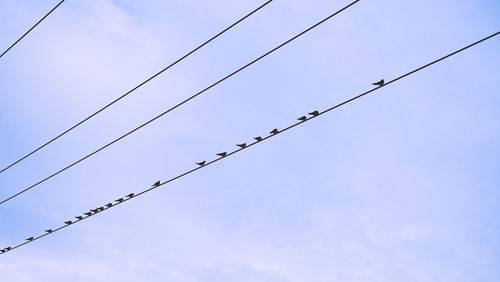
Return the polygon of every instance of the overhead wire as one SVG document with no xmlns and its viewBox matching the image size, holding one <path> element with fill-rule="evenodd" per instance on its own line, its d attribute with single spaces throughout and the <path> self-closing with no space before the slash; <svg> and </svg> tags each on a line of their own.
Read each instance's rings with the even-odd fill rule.
<svg viewBox="0 0 500 282">
<path fill-rule="evenodd" d="M 121 198 L 122 200 L 110 206 L 83 218 L 69 224 L 64 225 L 36 237 L 30 237 L 30 240 L 17 245 L 13 247 L 8 247 L 0 250 L 0 254 L 3 254 L 30 243 L 61 230 L 95 215 L 103 211 L 119 205 L 158 188 L 210 165 L 248 148 L 271 138 L 295 127 L 301 125 L 344 105 L 382 88 L 383 88 L 399 80 L 409 76 L 428 67 L 446 59 L 474 46 L 479 44 L 500 34 L 500 31 L 483 38 L 475 42 L 431 62 L 413 70 L 395 78 L 380 86 L 371 89 L 322 111 L 315 111 L 310 113 L 311 117 L 302 120 L 282 129 L 272 130 L 276 133 L 269 135 L 225 155 L 211 161 L 207 162 L 202 165 L 162 182 L 157 182 L 154 186 L 135 194 L 129 194 L 130 197 Z"/>
<path fill-rule="evenodd" d="M 234 27 L 246 19 L 272 2 L 274 0 L 269 0 L 264 3 L 234 23 L 224 29 L 208 40 L 198 46 L 173 62 L 167 66 L 122 95 L 106 105 L 69 128 L 51 139 L 35 149 L 29 153 L 18 159 L 0 170 L 0 174 L 19 163 L 68 133 L 100 113 L 111 106 L 146 84 L 164 72 L 171 68 L 191 55 L 220 36 Z"/>
<path fill-rule="evenodd" d="M 65 0 L 62 0 L 46 14 L 36 23 L 27 31 L 19 38 L 4 51 L 0 54 L 0 59 L 16 45 L 36 27 L 44 20 L 61 5 Z"/>
<path fill-rule="evenodd" d="M 118 138 L 67 166 L 41 180 L 18 192 L 8 197 L 0 202 L 0 205 L 5 203 L 32 189 L 55 176 L 61 173 L 112 145 L 149 124 L 162 117 L 170 112 L 200 95 L 238 73 L 264 58 L 274 52 L 310 31 L 328 20 L 344 11 L 361 0 L 357 0 L 331 14 L 325 18 L 281 44 L 262 55 L 236 70 L 195 94 L 158 115 Z"/>
</svg>

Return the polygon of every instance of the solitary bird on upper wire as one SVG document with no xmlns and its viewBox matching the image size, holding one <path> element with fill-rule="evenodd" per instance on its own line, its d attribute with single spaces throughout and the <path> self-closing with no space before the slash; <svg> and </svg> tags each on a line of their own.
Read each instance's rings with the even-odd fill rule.
<svg viewBox="0 0 500 282">
<path fill-rule="evenodd" d="M 159 180 L 155 182 L 152 186 L 152 187 L 156 187 L 160 186 L 160 181 Z"/>
<path fill-rule="evenodd" d="M 381 79 L 381 80 L 372 84 L 372 85 L 379 86 L 384 86 L 385 82 L 384 79 Z"/>
</svg>

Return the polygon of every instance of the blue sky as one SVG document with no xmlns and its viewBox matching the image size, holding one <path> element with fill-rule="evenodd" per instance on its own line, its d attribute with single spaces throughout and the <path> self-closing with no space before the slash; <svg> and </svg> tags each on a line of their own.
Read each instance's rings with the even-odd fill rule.
<svg viewBox="0 0 500 282">
<path fill-rule="evenodd" d="M 500 38 L 495 38 L 346 106 L 148 194 L 0 257 L 0 274 L 5 281 L 314 281 L 496 281 L 500 279 L 499 163 L 500 121 L 499 114 Z M 425 0 L 421 1 L 365 0 L 241 73 L 105 151 L 0 207 L 0 246 L 14 245 L 95 207 L 132 192 L 143 190 L 158 179 L 164 180 L 195 167 L 194 162 L 213 159 L 215 152 L 235 150 L 235 143 L 250 142 L 252 137 L 294 123 L 296 118 L 314 109 L 323 110 L 371 88 L 371 83 L 382 78 L 391 79 L 499 30 L 499 1 Z M 54 136 L 147 78 L 265 1 L 194 1 L 68 0 L 0 61 L 0 163 L 2 167 Z M 27 160 L 0 175 L 0 197 L 5 198 L 89 153 L 202 89 L 345 5 L 350 1 L 275 1 L 240 25 L 94 119 Z M 0 51 L 6 48 L 58 1 L 0 0 Z"/>
</svg>

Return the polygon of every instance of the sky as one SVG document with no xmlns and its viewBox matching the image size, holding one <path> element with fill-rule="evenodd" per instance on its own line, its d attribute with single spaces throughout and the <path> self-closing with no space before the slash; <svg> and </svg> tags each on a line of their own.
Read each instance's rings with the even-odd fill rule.
<svg viewBox="0 0 500 282">
<path fill-rule="evenodd" d="M 329 113 L 135 199 L 1 256 L 0 275 L 3 281 L 180 281 L 247 281 L 307 282 L 408 281 L 498 281 L 500 277 L 500 173 L 500 117 L 499 110 L 500 37 L 496 37 Z M 196 167 L 195 162 L 214 159 L 216 153 L 238 149 L 235 145 L 296 122 L 297 118 L 316 109 L 321 111 L 372 88 L 371 83 L 381 79 L 390 80 L 500 30 L 500 2 L 493 0 L 396 1 L 392 0 L 362 1 L 252 66 L 98 154 L 20 196 L 0 206 L 0 248 L 18 244 L 84 212 L 132 192 L 142 191 L 158 180 L 163 181 Z M 266 1 L 233 1 L 225 0 L 201 1 L 68 0 L 0 60 L 0 164 L 3 168 L 140 83 Z M 351 2 L 341 0 L 276 0 L 240 24 L 115 105 L 21 163 L 0 174 L 0 199 L 10 196 L 102 146 L 199 91 Z M 59 1 L 55 0 L 0 0 L 0 51 L 4 50 Z"/>
</svg>

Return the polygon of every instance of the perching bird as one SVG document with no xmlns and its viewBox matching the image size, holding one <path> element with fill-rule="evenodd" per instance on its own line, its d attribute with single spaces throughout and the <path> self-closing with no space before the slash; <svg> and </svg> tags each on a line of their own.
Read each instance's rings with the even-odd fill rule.
<svg viewBox="0 0 500 282">
<path fill-rule="evenodd" d="M 379 86 L 383 86 L 385 83 L 384 79 L 383 79 L 379 81 L 372 84 L 372 85 Z"/>
<path fill-rule="evenodd" d="M 123 202 L 124 199 L 122 198 L 118 198 L 120 199 L 115 200 L 115 202 Z"/>
<path fill-rule="evenodd" d="M 130 198 L 134 197 L 135 194 L 133 193 L 131 193 L 126 196 L 126 197 Z"/>
<path fill-rule="evenodd" d="M 207 161 L 201 161 L 203 162 L 195 163 L 200 166 L 204 166 L 206 162 Z"/>
<path fill-rule="evenodd" d="M 279 133 L 279 130 L 278 129 L 274 129 L 269 133 L 271 134 L 275 134 Z"/>
<path fill-rule="evenodd" d="M 11 249 L 11 247 L 8 247 L 3 250 L 10 251 Z"/>
<path fill-rule="evenodd" d="M 96 213 L 98 212 L 98 209 L 94 209 L 90 210 L 91 212 Z"/>
<path fill-rule="evenodd" d="M 221 157 L 226 157 L 227 156 L 227 152 L 223 152 L 221 153 L 215 154 Z"/>
<path fill-rule="evenodd" d="M 1 251 L 0 249 L 0 253 L 2 253 L 2 254 L 6 252 L 3 248 Z"/>
<path fill-rule="evenodd" d="M 241 143 L 243 144 L 236 144 L 237 146 L 241 148 L 245 148 L 246 147 L 246 143 Z"/>
<path fill-rule="evenodd" d="M 104 209 L 104 207 L 99 207 L 98 209 L 99 211 L 103 211 Z"/>
<path fill-rule="evenodd" d="M 105 205 L 109 208 L 113 206 L 113 204 L 111 203 L 109 203 Z"/>
<path fill-rule="evenodd" d="M 34 238 L 34 237 L 30 237 L 24 240 L 28 241 L 32 241 Z"/>
<path fill-rule="evenodd" d="M 53 231 L 52 229 L 47 229 L 49 230 L 45 230 L 45 232 L 50 233 L 54 232 Z"/>
<path fill-rule="evenodd" d="M 263 140 L 263 138 L 259 136 L 253 138 L 259 142 Z"/>
<path fill-rule="evenodd" d="M 64 223 L 68 225 L 72 224 L 72 221 L 65 221 Z"/>
<path fill-rule="evenodd" d="M 319 114 L 320 113 L 316 110 L 308 114 L 314 116 L 318 116 Z"/>
<path fill-rule="evenodd" d="M 303 116 L 299 118 L 297 119 L 301 121 L 306 121 L 307 119 L 307 117 L 305 116 Z"/>
<path fill-rule="evenodd" d="M 93 214 L 91 212 L 87 212 L 83 214 L 86 214 L 84 215 L 90 216 Z"/>
<path fill-rule="evenodd" d="M 160 185 L 160 181 L 159 180 L 155 182 L 152 186 L 153 187 L 159 187 Z"/>
<path fill-rule="evenodd" d="M 75 216 L 76 219 L 81 220 L 84 218 L 81 216 Z"/>
</svg>

